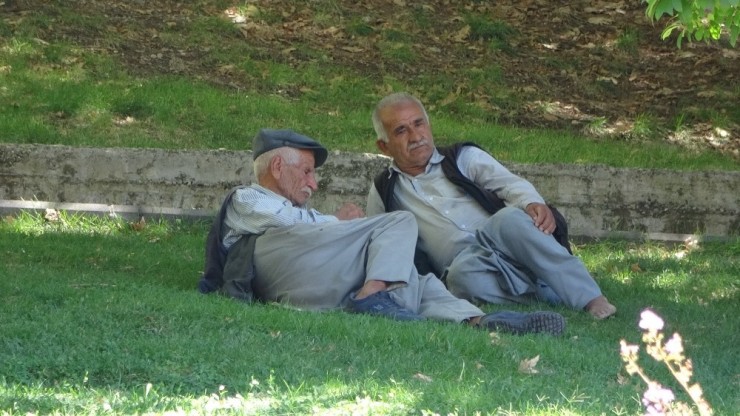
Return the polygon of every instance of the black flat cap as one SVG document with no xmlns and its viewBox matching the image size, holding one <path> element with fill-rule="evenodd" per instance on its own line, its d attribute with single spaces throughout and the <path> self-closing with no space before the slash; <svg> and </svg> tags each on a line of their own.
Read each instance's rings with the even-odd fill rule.
<svg viewBox="0 0 740 416">
<path fill-rule="evenodd" d="M 328 151 L 318 142 L 308 137 L 287 129 L 280 130 L 268 129 L 261 129 L 254 138 L 252 147 L 253 155 L 255 159 L 260 155 L 268 151 L 285 146 L 301 149 L 313 150 L 315 159 L 315 167 L 317 168 L 325 162 L 328 156 Z"/>
</svg>

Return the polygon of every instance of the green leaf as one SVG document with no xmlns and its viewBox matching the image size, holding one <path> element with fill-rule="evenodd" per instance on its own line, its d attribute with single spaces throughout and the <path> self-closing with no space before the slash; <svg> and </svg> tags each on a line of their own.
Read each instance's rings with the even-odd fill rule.
<svg viewBox="0 0 740 416">
<path fill-rule="evenodd" d="M 694 35 L 696 39 L 700 41 L 704 39 L 706 30 L 703 28 L 699 28 L 695 31 Z"/>
<path fill-rule="evenodd" d="M 690 4 L 685 0 L 673 0 L 672 3 L 672 8 L 675 9 L 680 15 L 684 10 L 684 4 L 687 6 L 686 9 L 690 8 Z"/>
<path fill-rule="evenodd" d="M 717 25 L 712 25 L 709 29 L 710 37 L 716 40 L 720 39 L 721 31 L 721 26 Z"/>
<path fill-rule="evenodd" d="M 700 10 L 711 10 L 715 8 L 714 6 L 715 4 L 715 0 L 698 0 L 696 1 L 696 5 L 695 7 Z"/>
<path fill-rule="evenodd" d="M 740 26 L 734 26 L 730 31 L 730 44 L 734 47 L 735 47 L 737 42 L 738 36 L 740 33 Z"/>
<path fill-rule="evenodd" d="M 666 40 L 671 34 L 675 29 L 679 28 L 680 25 L 678 23 L 674 23 L 669 25 L 663 30 L 661 34 L 661 38 L 662 40 Z"/>
<path fill-rule="evenodd" d="M 653 12 L 651 17 L 656 20 L 660 18 L 664 14 L 671 16 L 673 15 L 674 5 L 674 0 L 654 0 L 654 2 L 652 5 Z"/>
</svg>

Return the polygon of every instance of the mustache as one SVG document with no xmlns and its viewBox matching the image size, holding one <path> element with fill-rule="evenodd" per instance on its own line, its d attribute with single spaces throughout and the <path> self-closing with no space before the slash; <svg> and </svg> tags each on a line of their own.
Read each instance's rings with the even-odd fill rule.
<svg viewBox="0 0 740 416">
<path fill-rule="evenodd" d="M 308 195 L 309 199 L 312 195 L 313 190 L 309 187 L 304 187 L 303 189 L 302 187 L 302 192 L 304 192 Z"/>
<path fill-rule="evenodd" d="M 418 141 L 408 145 L 408 150 L 410 151 L 422 146 L 426 146 L 428 144 L 428 140 L 425 138 L 423 138 Z"/>
</svg>

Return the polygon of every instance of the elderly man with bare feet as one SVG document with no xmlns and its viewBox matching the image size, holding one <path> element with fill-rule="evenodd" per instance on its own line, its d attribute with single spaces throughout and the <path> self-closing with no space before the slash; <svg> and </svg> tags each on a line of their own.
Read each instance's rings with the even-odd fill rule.
<svg viewBox="0 0 740 416">
<path fill-rule="evenodd" d="M 395 93 L 384 98 L 376 106 L 372 119 L 377 136 L 376 143 L 381 152 L 393 159 L 389 168 L 378 174 L 368 196 L 367 215 L 403 210 L 413 212 L 419 227 L 419 240 L 417 244 L 417 268 L 421 271 L 425 267 L 442 277 L 451 293 L 475 303 L 526 303 L 541 300 L 586 311 L 599 320 L 616 314 L 616 307 L 609 302 L 581 261 L 572 254 L 567 238 L 567 226 L 563 217 L 545 201 L 528 181 L 512 173 L 489 154 L 472 143 L 461 143 L 447 147 L 435 147 L 429 119 L 424 106 L 417 98 L 405 93 Z"/>
<path fill-rule="evenodd" d="M 289 130 L 262 129 L 253 140 L 255 184 L 235 189 L 226 199 L 212 229 L 218 249 L 206 251 L 216 256 L 227 253 L 222 282 L 215 285 L 204 275 L 200 288 L 202 292 L 216 291 L 220 283 L 228 295 L 245 300 L 257 299 L 270 302 L 280 302 L 308 310 L 338 309 L 408 321 L 431 319 L 466 323 L 478 327 L 517 334 L 536 333 L 559 335 L 565 327 L 565 320 L 560 314 L 547 311 L 526 313 L 511 311 L 501 311 L 485 314 L 470 302 L 453 296 L 433 274 L 420 275 L 412 262 L 418 234 L 416 220 L 411 213 L 401 211 L 368 217 L 355 204 L 346 204 L 333 215 L 324 214 L 306 206 L 312 194 L 318 188 L 314 170 L 327 159 L 328 151 L 313 139 Z"/>
</svg>

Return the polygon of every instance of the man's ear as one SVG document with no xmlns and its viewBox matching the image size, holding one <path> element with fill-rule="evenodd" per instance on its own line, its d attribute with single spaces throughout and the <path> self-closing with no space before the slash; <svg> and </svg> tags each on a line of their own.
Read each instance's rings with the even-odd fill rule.
<svg viewBox="0 0 740 416">
<path fill-rule="evenodd" d="M 388 155 L 387 146 L 388 145 L 387 142 L 386 142 L 381 139 L 377 139 L 376 141 L 376 145 L 379 150 L 385 155 Z"/>
<path fill-rule="evenodd" d="M 270 161 L 269 165 L 269 169 L 273 178 L 278 179 L 280 178 L 282 172 L 283 162 L 282 157 L 279 156 L 279 155 L 275 155 Z"/>
</svg>

